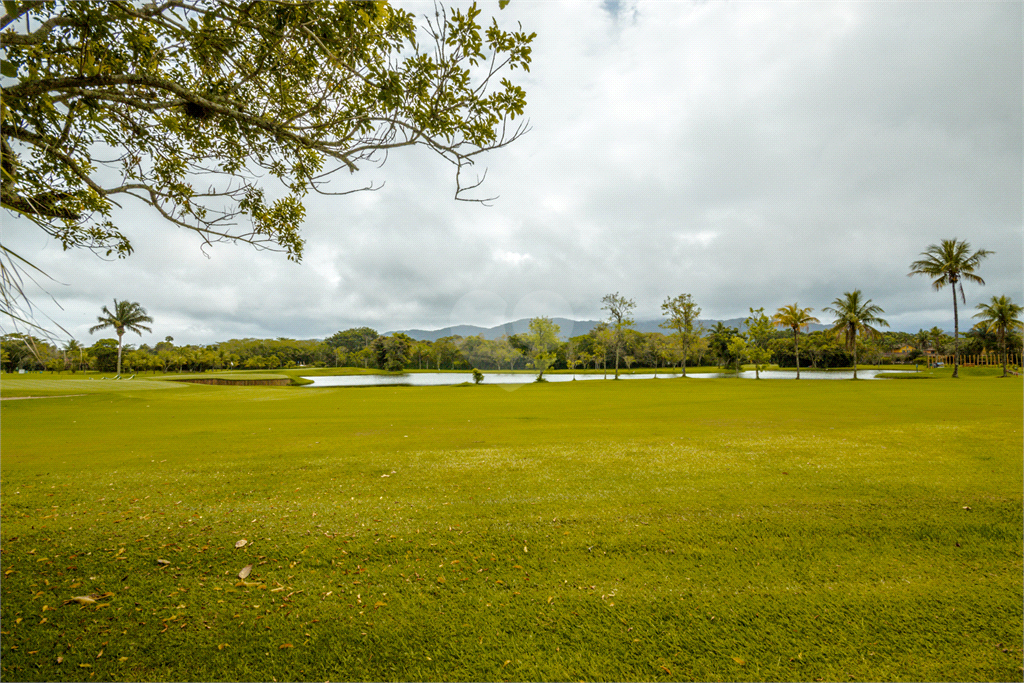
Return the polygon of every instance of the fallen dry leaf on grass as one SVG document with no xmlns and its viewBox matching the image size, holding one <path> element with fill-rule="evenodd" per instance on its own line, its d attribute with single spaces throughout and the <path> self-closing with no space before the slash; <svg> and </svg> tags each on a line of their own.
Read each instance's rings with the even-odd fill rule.
<svg viewBox="0 0 1024 683">
<path fill-rule="evenodd" d="M 88 596 L 75 596 L 68 600 L 64 601 L 65 605 L 73 603 L 73 602 L 84 605 L 94 604 L 98 601 Z"/>
<path fill-rule="evenodd" d="M 247 540 L 245 539 L 241 539 L 235 543 L 235 548 L 241 548 L 247 544 Z"/>
<path fill-rule="evenodd" d="M 159 558 L 155 561 L 160 565 L 164 566 L 172 564 L 170 562 L 170 561 L 163 559 L 159 559 Z"/>
<path fill-rule="evenodd" d="M 289 643 L 286 643 L 279 646 L 279 649 L 293 648 L 294 647 L 293 645 Z"/>
<path fill-rule="evenodd" d="M 746 663 L 744 659 L 737 657 L 732 657 L 733 660 L 738 664 L 742 666 Z"/>
<path fill-rule="evenodd" d="M 243 580 L 249 576 L 252 570 L 253 565 L 249 564 L 242 568 L 238 574 L 238 578 Z"/>
</svg>

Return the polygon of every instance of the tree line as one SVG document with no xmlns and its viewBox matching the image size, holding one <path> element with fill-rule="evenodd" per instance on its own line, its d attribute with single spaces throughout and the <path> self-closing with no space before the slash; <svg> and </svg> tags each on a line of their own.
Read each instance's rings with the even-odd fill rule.
<svg viewBox="0 0 1024 683">
<path fill-rule="evenodd" d="M 1006 377 L 1010 348 L 1021 349 L 1022 308 L 1005 295 L 976 306 L 978 321 L 960 341 L 957 293 L 964 303 L 963 281 L 985 284 L 975 271 L 990 251 L 982 249 L 971 254 L 969 243 L 953 239 L 929 246 L 907 275 L 929 275 L 936 291 L 950 285 L 953 292 L 954 332 L 952 339 L 937 327 L 914 334 L 879 330 L 890 325 L 880 315 L 885 311 L 857 289 L 846 293 L 821 310 L 834 316 L 831 330 L 800 334 L 819 319 L 797 303 L 780 307 L 770 318 L 762 308 L 750 308 L 742 330 L 719 323 L 707 330 L 699 322 L 700 309 L 690 293 L 667 298 L 661 305 L 666 333 L 644 333 L 633 329 L 635 302 L 615 292 L 601 299 L 607 318 L 585 334 L 560 341 L 559 326 L 547 317 L 532 318 L 527 332 L 488 340 L 481 336 L 447 336 L 432 342 L 416 340 L 401 332 L 385 336 L 366 326 L 340 331 L 323 340 L 263 339 L 233 340 L 212 345 L 175 347 L 171 336 L 153 346 L 123 347 L 124 332 L 152 331 L 145 324 L 154 321 L 138 303 L 114 300 L 113 311 L 105 306 L 90 334 L 110 327 L 119 339 L 102 339 L 87 348 L 72 338 L 62 347 L 21 332 L 0 337 L 0 364 L 7 371 L 34 369 L 55 372 L 87 370 L 143 372 L 350 366 L 395 371 L 411 369 L 461 370 L 482 369 L 500 370 L 535 369 L 540 382 L 548 369 L 613 368 L 616 379 L 622 366 L 655 369 L 679 367 L 685 377 L 687 365 L 710 363 L 739 370 L 742 363 L 754 364 L 756 376 L 771 363 L 795 368 L 799 380 L 801 356 L 813 368 L 853 367 L 855 379 L 858 362 L 877 364 L 916 360 L 923 356 L 953 356 L 956 378 L 961 355 L 984 356 L 1000 353 Z"/>
<path fill-rule="evenodd" d="M 742 329 L 719 322 L 706 329 L 694 320 L 691 328 L 682 335 L 670 327 L 665 333 L 636 331 L 624 323 L 617 331 L 614 322 L 604 321 L 586 333 L 562 341 L 557 338 L 558 326 L 546 318 L 534 318 L 529 332 L 487 340 L 480 335 L 443 337 L 434 341 L 415 340 L 401 332 L 385 336 L 368 327 L 351 328 L 322 339 L 237 339 L 206 345 L 175 345 L 172 336 L 154 345 L 123 345 L 122 373 L 195 372 L 234 369 L 269 369 L 303 367 L 352 367 L 397 371 L 414 369 L 507 371 L 531 369 L 543 371 L 581 369 L 614 371 L 617 357 L 620 368 L 662 370 L 708 365 L 735 369 L 739 363 L 753 363 L 761 369 L 769 362 L 785 368 L 805 367 L 821 369 L 853 366 L 855 351 L 859 362 L 870 364 L 913 362 L 929 355 L 953 355 L 954 338 L 937 327 L 915 333 L 883 331 L 877 337 L 858 335 L 853 350 L 830 329 L 799 334 L 795 345 L 791 327 L 764 323 L 764 309 L 753 309 Z M 88 346 L 73 339 L 62 345 L 17 332 L 0 337 L 3 371 L 12 373 L 19 369 L 50 372 L 117 371 L 118 339 L 103 338 Z M 968 330 L 961 341 L 961 352 L 968 355 L 997 355 L 1001 349 L 998 328 L 984 320 Z M 1013 328 L 1006 337 L 1010 348 L 1021 348 L 1021 335 Z M 685 294 L 675 300 L 691 301 Z"/>
</svg>

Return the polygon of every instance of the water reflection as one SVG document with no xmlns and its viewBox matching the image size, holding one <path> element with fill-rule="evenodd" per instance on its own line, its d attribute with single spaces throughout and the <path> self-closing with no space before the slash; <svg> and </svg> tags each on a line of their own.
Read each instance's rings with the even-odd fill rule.
<svg viewBox="0 0 1024 683">
<path fill-rule="evenodd" d="M 809 370 L 801 369 L 800 379 L 819 380 L 848 380 L 853 378 L 853 370 L 837 370 L 833 371 Z M 755 379 L 757 374 L 753 371 L 745 371 L 738 374 L 734 373 L 692 373 L 687 376 L 697 378 L 730 378 Z M 915 372 L 906 370 L 887 370 L 863 369 L 857 371 L 857 379 L 876 380 L 879 373 L 892 373 Z M 760 372 L 760 379 L 796 379 L 795 371 L 788 371 L 768 370 Z"/>
<path fill-rule="evenodd" d="M 380 374 L 324 376 L 303 378 L 314 382 L 308 387 L 394 386 L 398 385 L 421 386 L 453 385 L 472 382 L 472 374 L 457 372 L 428 372 L 390 375 Z M 534 382 L 536 378 L 534 374 L 516 373 L 485 372 L 483 384 L 524 384 Z M 839 380 L 852 378 L 852 371 L 827 371 L 801 370 L 801 379 Z M 551 382 L 558 382 L 613 379 L 613 375 L 593 374 L 548 374 L 544 378 Z M 688 373 L 688 378 L 701 379 L 728 378 L 752 379 L 756 376 L 752 370 L 739 373 Z M 640 379 L 668 379 L 682 377 L 678 374 L 662 373 L 621 374 L 620 378 L 625 380 Z M 795 371 L 761 371 L 761 379 L 795 379 Z M 908 372 L 897 370 L 858 370 L 858 379 L 875 379 L 880 372 Z"/>
</svg>

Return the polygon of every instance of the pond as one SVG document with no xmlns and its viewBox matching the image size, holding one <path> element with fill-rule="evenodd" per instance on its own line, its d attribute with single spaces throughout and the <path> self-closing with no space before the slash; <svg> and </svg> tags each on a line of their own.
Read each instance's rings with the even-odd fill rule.
<svg viewBox="0 0 1024 683">
<path fill-rule="evenodd" d="M 800 375 L 801 379 L 816 380 L 848 380 L 853 378 L 853 370 L 807 370 L 801 369 Z M 915 372 L 911 370 L 892 370 L 858 369 L 857 374 L 858 379 L 872 380 L 877 379 L 886 379 L 876 377 L 880 373 L 894 373 Z M 787 371 L 768 370 L 760 372 L 760 379 L 796 379 L 795 370 Z M 687 376 L 695 378 L 734 378 L 738 375 L 732 373 L 694 373 Z M 738 374 L 741 379 L 756 379 L 755 371 L 745 371 Z"/>
<path fill-rule="evenodd" d="M 415 386 L 436 386 L 472 383 L 472 374 L 459 372 L 426 372 L 393 375 L 377 374 L 303 377 L 313 383 L 305 386 L 316 388 L 321 387 L 390 386 L 402 385 Z M 533 382 L 536 376 L 531 373 L 485 372 L 483 384 L 524 384 Z M 801 370 L 801 379 L 818 379 L 829 380 L 852 379 L 852 371 L 815 371 Z M 577 380 L 605 380 L 604 374 L 547 374 L 544 378 L 551 382 L 563 382 Z M 662 373 L 620 374 L 620 379 L 664 379 L 680 377 L 676 374 Z M 761 371 L 761 379 L 795 379 L 795 371 Z M 736 378 L 736 373 L 688 373 L 689 378 Z M 858 378 L 874 380 L 879 372 L 899 372 L 903 371 L 858 370 Z M 753 379 L 756 374 L 752 371 L 739 373 L 741 379 Z M 609 373 L 608 380 L 614 375 Z"/>
</svg>

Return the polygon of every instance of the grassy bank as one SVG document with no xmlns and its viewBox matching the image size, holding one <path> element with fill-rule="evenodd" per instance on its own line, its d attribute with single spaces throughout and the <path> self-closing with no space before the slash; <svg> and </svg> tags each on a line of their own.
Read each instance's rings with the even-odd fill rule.
<svg viewBox="0 0 1024 683">
<path fill-rule="evenodd" d="M 835 680 L 1020 680 L 1022 676 L 1022 382 L 982 376 L 924 382 L 739 382 L 728 380 L 552 383 L 520 386 L 407 387 L 313 391 L 298 388 L 201 386 L 159 381 L 103 382 L 40 377 L 3 378 L 3 395 L 80 394 L 2 403 L 2 674 L 12 680 L 562 679 Z M 63 604 L 91 593 L 98 602 Z"/>
</svg>

